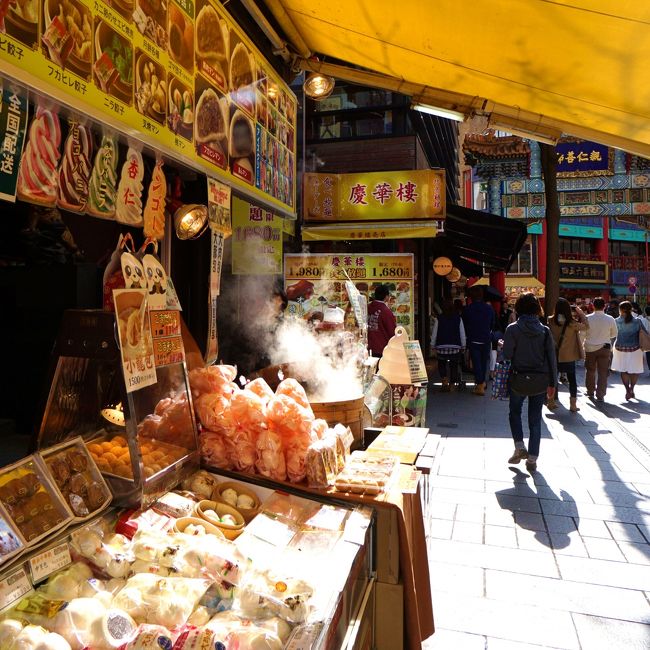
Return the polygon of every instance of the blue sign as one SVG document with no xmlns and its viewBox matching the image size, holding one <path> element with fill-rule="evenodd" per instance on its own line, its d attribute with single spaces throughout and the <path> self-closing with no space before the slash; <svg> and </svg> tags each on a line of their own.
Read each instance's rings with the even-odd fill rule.
<svg viewBox="0 0 650 650">
<path fill-rule="evenodd" d="M 579 142 L 561 142 L 556 145 L 557 165 L 557 173 L 563 173 L 574 174 L 578 172 L 589 172 L 600 171 L 604 172 L 609 170 L 609 148 L 605 145 L 588 141 L 581 141 Z"/>
</svg>

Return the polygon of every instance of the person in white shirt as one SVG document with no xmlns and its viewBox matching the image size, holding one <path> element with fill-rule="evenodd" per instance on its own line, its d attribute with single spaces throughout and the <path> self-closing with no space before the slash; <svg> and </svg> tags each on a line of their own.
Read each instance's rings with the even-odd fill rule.
<svg viewBox="0 0 650 650">
<path fill-rule="evenodd" d="M 593 301 L 595 311 L 586 317 L 589 325 L 585 340 L 585 361 L 587 394 L 590 399 L 594 399 L 594 393 L 598 401 L 604 401 L 607 388 L 607 380 L 612 352 L 612 341 L 617 335 L 617 327 L 615 319 L 611 316 L 604 313 L 605 303 L 604 299 L 599 297 Z"/>
</svg>

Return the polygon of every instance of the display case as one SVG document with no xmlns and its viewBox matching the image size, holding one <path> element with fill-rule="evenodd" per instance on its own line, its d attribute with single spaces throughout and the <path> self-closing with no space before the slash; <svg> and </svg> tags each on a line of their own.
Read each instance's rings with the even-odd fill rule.
<svg viewBox="0 0 650 650">
<path fill-rule="evenodd" d="M 114 314 L 109 312 L 72 310 L 65 312 L 53 352 L 48 395 L 43 408 L 44 413 L 37 439 L 38 450 L 51 446 L 80 435 L 112 491 L 116 506 L 145 506 L 178 483 L 198 466 L 199 460 L 197 433 L 185 363 L 179 362 L 156 367 L 157 383 L 127 394 L 125 386 Z"/>
</svg>

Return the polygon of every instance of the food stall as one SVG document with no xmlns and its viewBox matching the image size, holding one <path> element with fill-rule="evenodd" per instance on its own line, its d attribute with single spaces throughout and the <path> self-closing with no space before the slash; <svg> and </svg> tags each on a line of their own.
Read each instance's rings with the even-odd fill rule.
<svg viewBox="0 0 650 650">
<path fill-rule="evenodd" d="M 30 218 L 62 224 L 70 256 L 80 254 L 69 233 L 98 249 L 98 240 L 110 237 L 113 257 L 102 260 L 101 297 L 87 309 L 67 310 L 60 323 L 48 373 L 49 391 L 42 407 L 33 453 L 0 470 L 0 646 L 54 650 L 163 647 L 184 650 L 218 642 L 229 648 L 371 648 L 375 634 L 375 582 L 394 586 L 391 597 L 398 597 L 402 572 L 407 604 L 405 630 L 414 629 L 412 648 L 433 631 L 430 612 L 419 613 L 413 575 L 426 575 L 411 561 L 412 535 L 405 512 L 419 502 L 417 490 L 402 504 L 398 465 L 392 463 L 385 481 L 396 489 L 351 498 L 349 489 L 334 490 L 337 475 L 343 488 L 351 442 L 345 427 L 334 435 L 321 419 L 313 459 L 314 486 L 306 484 L 305 459 L 309 446 L 298 434 L 287 450 L 260 414 L 272 397 L 263 390 L 257 401 L 228 378 L 228 407 L 238 408 L 237 438 L 228 441 L 249 457 L 229 469 L 233 451 L 220 448 L 218 380 L 204 391 L 192 381 L 179 300 L 169 273 L 173 227 L 180 238 L 202 234 L 207 220 L 211 238 L 210 321 L 206 360 L 217 359 L 215 316 L 224 239 L 229 233 L 231 204 L 244 211 L 243 243 L 265 224 L 275 238 L 278 216 L 295 218 L 296 98 L 217 0 L 150 2 L 142 0 L 25 0 L 0 7 L 2 82 L 0 117 L 0 200 L 30 206 Z M 400 540 L 375 559 L 376 526 L 389 529 Z M 386 469 L 366 458 L 356 470 L 367 478 Z M 261 478 L 250 472 L 260 462 L 267 474 Z M 289 477 L 276 472 L 281 456 Z M 198 205 L 208 201 L 207 219 Z"/>
</svg>

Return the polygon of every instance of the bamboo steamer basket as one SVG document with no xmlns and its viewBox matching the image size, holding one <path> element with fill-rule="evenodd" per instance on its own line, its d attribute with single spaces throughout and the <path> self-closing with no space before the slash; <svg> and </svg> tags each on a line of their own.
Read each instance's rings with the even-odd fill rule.
<svg viewBox="0 0 650 650">
<path fill-rule="evenodd" d="M 224 491 L 230 488 L 236 491 L 239 495 L 243 494 L 252 498 L 254 502 L 253 508 L 248 509 L 237 506 L 236 509 L 243 517 L 245 522 L 248 523 L 259 513 L 260 507 L 260 502 L 259 498 L 255 492 L 241 483 L 233 481 L 227 481 L 216 485 L 212 493 L 211 498 L 216 502 L 230 505 L 224 499 L 222 495 Z"/>
<path fill-rule="evenodd" d="M 239 511 L 226 504 L 217 502 L 212 500 L 202 500 L 195 506 L 195 515 L 213 525 L 219 529 L 227 539 L 232 540 L 236 539 L 243 531 L 245 523 L 243 516 Z M 234 526 L 217 520 L 204 512 L 208 510 L 214 510 L 220 518 L 228 513 L 233 516 L 236 522 Z"/>
<path fill-rule="evenodd" d="M 190 524 L 203 526 L 207 534 L 211 534 L 224 539 L 225 536 L 221 529 L 204 518 L 199 518 L 198 516 L 190 517 L 189 516 L 177 519 L 173 527 L 173 531 L 176 532 L 183 533 Z"/>
<path fill-rule="evenodd" d="M 310 404 L 316 418 L 324 419 L 330 427 L 334 427 L 338 422 L 350 428 L 354 437 L 354 449 L 363 446 L 363 429 L 362 425 L 364 406 L 364 396 L 353 399 L 333 401 L 312 401 L 310 398 Z"/>
</svg>

